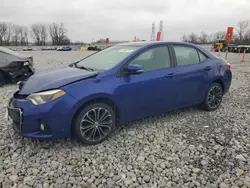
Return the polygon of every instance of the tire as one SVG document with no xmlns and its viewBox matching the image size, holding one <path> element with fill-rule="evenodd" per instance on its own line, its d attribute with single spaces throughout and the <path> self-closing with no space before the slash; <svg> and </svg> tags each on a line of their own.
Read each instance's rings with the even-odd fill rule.
<svg viewBox="0 0 250 188">
<path fill-rule="evenodd" d="M 86 145 L 95 145 L 103 142 L 113 131 L 115 127 L 116 123 L 116 114 L 113 108 L 112 108 L 108 105 L 104 103 L 94 103 L 87 106 L 81 110 L 79 114 L 76 118 L 76 120 L 73 124 L 73 130 L 75 134 L 76 138 L 82 142 Z"/>
<path fill-rule="evenodd" d="M 0 74 L 0 86 L 3 86 L 6 82 L 6 80 L 4 75 L 1 71 Z"/>
<path fill-rule="evenodd" d="M 221 85 L 222 84 L 216 83 L 212 83 L 208 89 L 206 93 L 205 97 L 201 105 L 202 109 L 206 110 L 207 111 L 213 111 L 217 109 L 220 105 L 222 101 L 223 93 L 223 89 Z"/>
</svg>

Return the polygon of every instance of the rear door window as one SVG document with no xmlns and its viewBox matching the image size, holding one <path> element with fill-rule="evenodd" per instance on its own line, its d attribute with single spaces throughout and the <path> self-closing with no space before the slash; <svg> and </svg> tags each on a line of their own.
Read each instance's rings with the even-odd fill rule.
<svg viewBox="0 0 250 188">
<path fill-rule="evenodd" d="M 174 49 L 176 57 L 178 67 L 179 66 L 183 66 L 188 65 L 199 64 L 200 62 L 199 56 L 197 50 L 194 48 L 187 46 L 182 46 L 174 45 Z"/>
</svg>

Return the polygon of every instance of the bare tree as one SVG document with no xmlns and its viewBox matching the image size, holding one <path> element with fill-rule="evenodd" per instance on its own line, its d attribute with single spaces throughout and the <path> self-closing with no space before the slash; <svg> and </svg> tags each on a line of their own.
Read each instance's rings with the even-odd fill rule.
<svg viewBox="0 0 250 188">
<path fill-rule="evenodd" d="M 49 32 L 53 45 L 56 45 L 58 42 L 58 37 L 59 33 L 58 35 L 59 31 L 58 26 L 56 23 L 51 23 L 53 24 L 49 25 Z"/>
<path fill-rule="evenodd" d="M 248 27 L 249 23 L 248 19 L 247 21 L 239 21 L 237 24 L 236 28 L 235 28 L 239 36 L 239 40 L 240 44 L 242 44 L 244 36 Z"/>
<path fill-rule="evenodd" d="M 20 32 L 20 44 L 23 45 L 28 45 L 28 28 L 24 26 L 19 26 Z"/>
<path fill-rule="evenodd" d="M 45 45 L 47 37 L 48 37 L 47 29 L 46 25 L 41 24 L 40 27 L 40 33 L 41 41 L 41 45 Z"/>
<path fill-rule="evenodd" d="M 29 27 L 31 28 L 31 33 L 34 40 L 36 44 L 37 45 L 41 45 L 40 30 L 40 25 L 38 24 L 33 24 Z"/>
<path fill-rule="evenodd" d="M 53 23 L 49 25 L 49 32 L 53 45 L 62 45 L 70 43 L 70 41 L 68 37 L 66 36 L 67 30 L 65 28 L 63 23 L 58 24 L 54 23 Z"/>
<path fill-rule="evenodd" d="M 28 39 L 29 37 L 28 38 L 29 34 L 29 30 L 28 27 L 25 27 L 24 32 L 24 36 L 26 45 L 30 44 L 29 43 Z"/>
<path fill-rule="evenodd" d="M 250 29 L 248 30 L 247 30 L 244 36 L 244 41 L 246 44 L 250 44 Z"/>
<path fill-rule="evenodd" d="M 20 36 L 21 32 L 21 29 L 22 31 L 21 26 L 17 25 L 13 25 L 13 33 L 12 40 L 13 44 L 17 46 L 20 42 L 21 40 L 21 34 Z"/>
<path fill-rule="evenodd" d="M 32 36 L 35 41 L 36 45 L 45 45 L 47 37 L 48 36 L 47 29 L 46 25 L 42 24 L 32 24 L 31 26 L 31 30 Z"/>
<path fill-rule="evenodd" d="M 198 37 L 195 33 L 191 33 L 188 37 L 188 42 L 193 43 L 197 43 L 198 41 Z"/>
<path fill-rule="evenodd" d="M 0 24 L 0 45 L 8 45 L 10 44 L 10 40 L 13 32 L 13 25 L 10 23 L 3 22 L 1 23 Z"/>
<path fill-rule="evenodd" d="M 3 40 L 5 33 L 5 23 L 0 23 L 0 45 L 3 45 L 4 44 L 4 40 L 3 42 L 4 38 Z"/>
<path fill-rule="evenodd" d="M 224 31 L 219 31 L 213 34 L 213 42 L 215 42 L 221 40 L 225 40 L 226 34 L 226 32 Z"/>
<path fill-rule="evenodd" d="M 184 33 L 181 38 L 181 41 L 186 42 L 188 42 L 188 39 L 186 34 Z"/>
<path fill-rule="evenodd" d="M 208 35 L 207 40 L 208 43 L 212 43 L 213 42 L 214 34 L 213 35 L 212 33 Z"/>
<path fill-rule="evenodd" d="M 13 35 L 13 24 L 11 23 L 7 23 L 7 27 L 5 39 L 5 45 L 10 45 L 11 36 Z"/>
<path fill-rule="evenodd" d="M 208 34 L 203 31 L 202 31 L 199 37 L 199 41 L 200 43 L 205 44 L 208 42 Z"/>
</svg>

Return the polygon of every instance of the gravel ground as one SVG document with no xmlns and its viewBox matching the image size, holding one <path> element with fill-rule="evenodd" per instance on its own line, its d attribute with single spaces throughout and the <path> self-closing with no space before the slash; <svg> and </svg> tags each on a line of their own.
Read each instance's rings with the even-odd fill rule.
<svg viewBox="0 0 250 188">
<path fill-rule="evenodd" d="M 144 119 L 133 123 L 118 130 L 106 141 L 99 145 L 86 147 L 76 141 L 68 139 L 49 141 L 40 141 L 24 138 L 16 135 L 6 121 L 6 104 L 13 92 L 17 89 L 17 85 L 9 85 L 0 89 L 0 151 L 0 186 L 5 188 L 12 187 L 61 187 L 111 187 L 163 187 L 205 187 L 212 188 L 219 187 L 223 188 L 234 187 L 250 188 L 250 182 L 250 82 L 250 55 L 247 55 L 246 63 L 240 63 L 240 57 L 235 54 L 229 54 L 229 61 L 232 65 L 233 81 L 230 91 L 224 98 L 221 107 L 215 112 L 205 112 L 195 108 L 188 108 L 171 112 L 158 117 Z M 37 71 L 55 67 L 63 66 L 84 56 L 87 52 L 38 52 L 31 52 L 34 57 Z"/>
</svg>

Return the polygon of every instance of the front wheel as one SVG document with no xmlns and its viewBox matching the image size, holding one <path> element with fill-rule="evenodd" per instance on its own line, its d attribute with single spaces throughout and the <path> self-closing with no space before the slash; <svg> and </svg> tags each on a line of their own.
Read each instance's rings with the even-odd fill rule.
<svg viewBox="0 0 250 188">
<path fill-rule="evenodd" d="M 222 100 L 223 94 L 223 89 L 221 85 L 222 84 L 217 83 L 213 83 L 208 89 L 206 93 L 205 97 L 202 103 L 202 107 L 204 110 L 211 111 L 216 110 L 220 105 Z"/>
<path fill-rule="evenodd" d="M 77 138 L 85 144 L 88 145 L 94 145 L 103 142 L 111 133 L 115 127 L 116 121 L 116 114 L 114 110 L 108 105 L 104 103 L 95 103 L 89 105 L 82 109 L 82 110 L 77 117 L 77 118 L 74 124 L 73 123 L 74 132 Z"/>
</svg>

